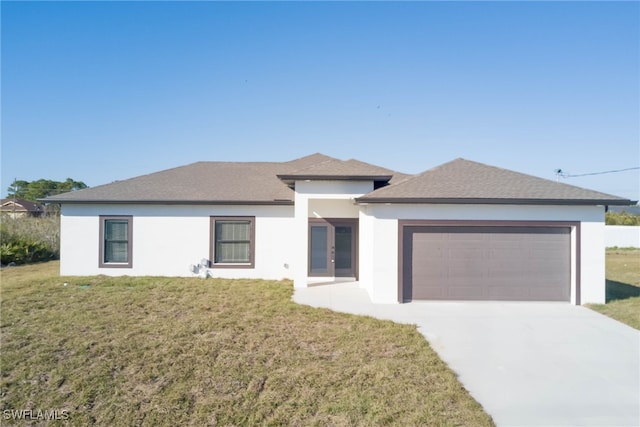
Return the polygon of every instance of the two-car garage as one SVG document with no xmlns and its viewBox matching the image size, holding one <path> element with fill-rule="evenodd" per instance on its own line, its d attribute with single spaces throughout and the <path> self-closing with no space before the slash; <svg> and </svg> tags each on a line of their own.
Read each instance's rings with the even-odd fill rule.
<svg viewBox="0 0 640 427">
<path fill-rule="evenodd" d="M 572 261 L 571 241 L 572 229 L 580 229 L 577 223 L 539 222 L 457 222 L 399 221 L 400 251 L 399 302 L 415 300 L 501 300 L 524 301 L 571 301 Z"/>
<path fill-rule="evenodd" d="M 364 238 L 361 254 L 361 286 L 367 288 L 373 301 L 386 303 L 419 300 L 460 300 L 559 301 L 576 304 L 605 302 L 604 214 L 607 206 L 626 206 L 635 203 L 627 199 L 462 159 L 456 159 L 410 178 L 386 185 L 356 199 L 362 210 L 360 233 Z"/>
</svg>

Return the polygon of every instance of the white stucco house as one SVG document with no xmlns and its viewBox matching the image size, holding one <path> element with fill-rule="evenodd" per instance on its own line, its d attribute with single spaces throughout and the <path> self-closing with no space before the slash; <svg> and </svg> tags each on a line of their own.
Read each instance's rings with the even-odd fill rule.
<svg viewBox="0 0 640 427">
<path fill-rule="evenodd" d="M 200 162 L 101 186 L 49 197 L 45 202 L 61 204 L 61 275 L 134 275 L 187 276 L 204 272 L 211 277 L 232 278 L 293 279 L 295 288 L 344 279 L 356 279 L 375 303 L 398 303 L 414 300 L 509 300 L 564 301 L 576 304 L 605 302 L 604 212 L 607 205 L 631 205 L 630 200 L 470 161 L 458 159 L 416 175 L 407 175 L 355 160 L 346 161 L 316 154 L 286 162 Z"/>
</svg>

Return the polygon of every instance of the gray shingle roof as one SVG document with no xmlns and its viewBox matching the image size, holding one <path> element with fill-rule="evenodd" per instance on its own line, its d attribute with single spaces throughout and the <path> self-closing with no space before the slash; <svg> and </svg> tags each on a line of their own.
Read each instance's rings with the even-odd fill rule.
<svg viewBox="0 0 640 427">
<path fill-rule="evenodd" d="M 320 154 L 315 154 L 287 162 L 199 162 L 121 181 L 49 197 L 44 201 L 52 203 L 66 202 L 155 203 L 212 203 L 221 204 L 225 203 L 238 204 L 293 204 L 294 192 L 277 178 L 277 174 L 310 166 L 316 163 L 334 159 Z"/>
<path fill-rule="evenodd" d="M 619 197 L 528 175 L 463 159 L 457 159 L 389 186 L 378 189 L 358 199 L 359 202 L 380 203 L 480 203 L 572 204 L 629 205 L 631 201 Z"/>
<path fill-rule="evenodd" d="M 387 182 L 394 176 L 406 177 L 407 175 L 374 165 L 353 159 L 345 161 L 337 159 L 329 158 L 323 161 L 295 170 L 285 173 L 281 173 L 277 176 L 287 183 L 291 183 L 296 180 L 312 179 L 319 180 L 370 180 Z"/>
<path fill-rule="evenodd" d="M 287 184 L 296 179 L 370 179 L 385 184 L 391 178 L 389 184 L 359 198 L 358 202 L 377 203 L 505 203 L 630 205 L 630 201 L 622 198 L 461 159 L 455 160 L 418 175 L 410 176 L 356 160 L 341 161 L 318 153 L 288 162 L 200 162 L 108 184 L 49 197 L 43 201 L 51 203 L 149 203 L 200 204 L 294 204 L 294 192 Z"/>
</svg>

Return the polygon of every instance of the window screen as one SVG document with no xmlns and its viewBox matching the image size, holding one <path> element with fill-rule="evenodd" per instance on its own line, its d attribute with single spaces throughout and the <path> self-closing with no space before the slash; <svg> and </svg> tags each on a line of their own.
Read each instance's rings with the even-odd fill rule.
<svg viewBox="0 0 640 427">
<path fill-rule="evenodd" d="M 251 222 L 248 220 L 215 220 L 215 263 L 251 263 Z"/>
<path fill-rule="evenodd" d="M 104 263 L 127 263 L 129 260 L 128 246 L 129 226 L 129 222 L 126 220 L 105 220 L 104 229 Z"/>
</svg>

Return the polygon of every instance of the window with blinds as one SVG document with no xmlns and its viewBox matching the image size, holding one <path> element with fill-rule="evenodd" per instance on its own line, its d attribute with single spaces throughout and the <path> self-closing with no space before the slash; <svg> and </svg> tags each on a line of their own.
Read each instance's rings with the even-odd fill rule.
<svg viewBox="0 0 640 427">
<path fill-rule="evenodd" d="M 124 263 L 128 261 L 128 221 L 124 220 L 105 220 L 105 243 L 104 262 L 113 262 Z"/>
<path fill-rule="evenodd" d="M 132 229 L 131 231 L 132 221 L 132 217 L 101 217 L 101 230 L 100 267 L 131 267 Z"/>
<path fill-rule="evenodd" d="M 218 264 L 236 264 L 253 265 L 253 218 L 212 218 L 213 239 L 214 243 L 213 254 L 213 260 L 214 268 Z"/>
</svg>

